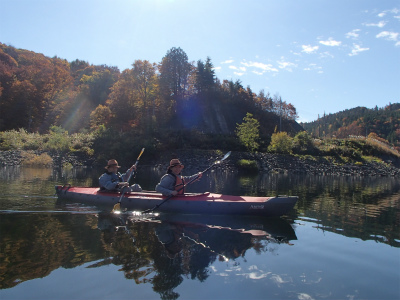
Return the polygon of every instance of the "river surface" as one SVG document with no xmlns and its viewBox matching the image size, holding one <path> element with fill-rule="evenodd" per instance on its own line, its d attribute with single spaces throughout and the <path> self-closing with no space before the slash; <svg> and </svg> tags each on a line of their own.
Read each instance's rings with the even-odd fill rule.
<svg viewBox="0 0 400 300">
<path fill-rule="evenodd" d="M 13 167 L 2 167 L 0 171 L 0 299 L 263 299 L 400 299 L 400 184 L 398 179 L 383 177 L 354 177 L 270 175 L 243 175 L 227 171 L 209 172 L 199 181 L 188 187 L 191 192 L 210 192 L 238 195 L 299 195 L 299 200 L 292 212 L 280 218 L 268 218 L 237 216 L 233 217 L 188 215 L 171 215 L 145 216 L 130 214 L 117 215 L 77 203 L 60 202 L 54 195 L 54 185 L 68 183 L 78 186 L 97 186 L 99 175 L 104 171 L 84 168 L 60 170 Z M 149 167 L 141 167 L 135 180 L 146 190 L 153 190 L 163 172 Z M 183 175 L 191 175 L 190 169 Z"/>
</svg>

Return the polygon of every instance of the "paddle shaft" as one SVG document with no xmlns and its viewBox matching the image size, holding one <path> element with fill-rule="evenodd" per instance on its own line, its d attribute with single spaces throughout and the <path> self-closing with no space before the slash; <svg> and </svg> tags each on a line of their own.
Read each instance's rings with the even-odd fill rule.
<svg viewBox="0 0 400 300">
<path fill-rule="evenodd" d="M 135 163 L 135 166 L 137 166 L 139 162 L 140 158 L 143 153 L 145 149 L 146 148 L 142 148 L 142 149 Z M 124 195 L 126 190 L 127 190 L 126 186 L 123 190 L 123 191 L 118 202 L 119 203 L 121 203 L 121 201 Z M 127 181 L 129 185 L 129 182 L 132 176 L 135 172 L 136 171 L 132 169 L 132 170 L 127 180 Z"/>
<path fill-rule="evenodd" d="M 157 209 L 164 203 L 174 196 L 172 193 L 171 195 L 170 195 L 160 203 L 154 207 L 154 208 L 143 211 L 142 214 L 151 212 Z M 231 152 L 229 152 L 219 161 L 214 162 L 214 163 L 201 172 L 202 175 L 216 165 L 219 164 L 229 156 Z M 193 182 L 199 178 L 199 175 L 198 175 L 186 183 L 180 188 L 177 190 L 176 191 L 178 192 L 185 188 L 185 186 Z"/>
</svg>

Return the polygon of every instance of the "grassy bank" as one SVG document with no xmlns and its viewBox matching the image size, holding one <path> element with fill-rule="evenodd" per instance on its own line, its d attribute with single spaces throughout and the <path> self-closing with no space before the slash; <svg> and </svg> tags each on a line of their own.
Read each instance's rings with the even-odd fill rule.
<svg viewBox="0 0 400 300">
<path fill-rule="evenodd" d="M 50 152 L 59 152 L 64 153 L 73 152 L 78 152 L 90 155 L 94 155 L 94 150 L 92 146 L 95 138 L 95 134 L 68 134 L 68 132 L 59 127 L 53 127 L 48 134 L 29 133 L 24 129 L 15 130 L 0 132 L 0 150 L 6 151 L 9 150 L 34 150 Z"/>
<path fill-rule="evenodd" d="M 37 165 L 50 165 L 50 158 L 42 153 L 77 154 L 91 157 L 94 161 L 103 162 L 113 157 L 122 162 L 131 162 L 135 160 L 141 148 L 146 147 L 146 160 L 152 161 L 158 159 L 163 152 L 173 149 L 192 150 L 211 150 L 220 149 L 224 151 L 243 151 L 239 143 L 231 136 L 217 138 L 211 136 L 195 134 L 193 132 L 177 133 L 161 138 L 154 135 L 135 135 L 127 133 L 120 133 L 106 130 L 89 133 L 70 134 L 59 127 L 52 127 L 48 134 L 29 133 L 23 129 L 0 132 L 0 150 L 6 151 L 11 150 L 30 151 L 34 150 L 41 153 L 41 157 L 36 157 L 31 153 L 24 158 L 24 164 Z M 400 161 L 400 154 L 386 142 L 372 138 L 354 137 L 346 139 L 313 139 L 307 134 L 303 132 L 293 138 L 284 133 L 279 133 L 271 139 L 271 143 L 268 152 L 295 156 L 301 159 L 323 159 L 335 165 L 343 165 L 350 164 L 358 166 L 372 162 L 384 164 L 393 164 L 398 165 Z M 250 161 L 241 161 L 238 166 L 244 169 L 254 169 L 254 163 Z"/>
</svg>

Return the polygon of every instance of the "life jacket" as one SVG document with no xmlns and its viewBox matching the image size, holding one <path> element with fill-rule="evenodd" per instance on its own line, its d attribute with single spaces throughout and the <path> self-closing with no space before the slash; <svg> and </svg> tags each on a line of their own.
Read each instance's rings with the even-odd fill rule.
<svg viewBox="0 0 400 300">
<path fill-rule="evenodd" d="M 177 192 L 178 190 L 178 195 L 183 195 L 184 193 L 184 183 L 185 185 L 183 178 L 180 176 L 176 176 L 175 174 L 171 173 L 175 178 L 175 183 L 174 188 Z"/>
</svg>

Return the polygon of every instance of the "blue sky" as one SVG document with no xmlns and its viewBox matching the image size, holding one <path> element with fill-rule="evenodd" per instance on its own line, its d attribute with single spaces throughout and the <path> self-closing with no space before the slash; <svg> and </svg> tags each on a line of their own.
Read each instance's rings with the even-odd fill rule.
<svg viewBox="0 0 400 300">
<path fill-rule="evenodd" d="M 114 0 L 110 1 L 94 0 L 0 0 L 2 15 L 0 22 L 0 42 L 19 48 L 31 50 L 52 57 L 56 55 L 69 61 L 80 59 L 93 64 L 104 64 L 118 67 L 121 71 L 127 68 L 137 59 L 147 60 L 158 63 L 171 47 L 181 47 L 187 54 L 190 61 L 204 60 L 209 56 L 214 64 L 217 77 L 221 80 L 226 79 L 241 80 L 244 87 L 250 86 L 256 94 L 262 89 L 273 95 L 278 94 L 296 107 L 299 115 L 298 121 L 312 121 L 324 113 L 333 113 L 358 106 L 365 106 L 370 108 L 400 101 L 400 2 L 389 0 L 380 1 L 358 0 L 200 0 Z"/>
</svg>

